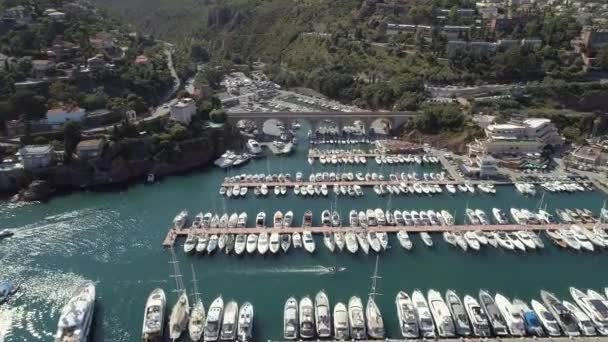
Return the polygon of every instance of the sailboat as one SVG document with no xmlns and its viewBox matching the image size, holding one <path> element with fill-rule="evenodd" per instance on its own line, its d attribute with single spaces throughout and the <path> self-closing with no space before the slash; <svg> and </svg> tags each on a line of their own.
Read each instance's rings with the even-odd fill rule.
<svg viewBox="0 0 608 342">
<path fill-rule="evenodd" d="M 377 254 L 376 259 L 374 274 L 372 277 L 372 285 L 367 304 L 366 309 L 366 313 L 367 329 L 368 335 L 372 338 L 376 339 L 380 339 L 384 338 L 385 332 L 383 320 L 381 313 L 375 301 L 376 294 L 377 283 L 377 279 L 381 278 L 377 275 L 378 267 L 378 261 L 379 257 Z"/>
<path fill-rule="evenodd" d="M 196 278 L 193 265 L 191 265 L 191 269 L 193 278 L 192 283 L 193 281 L 195 303 L 192 309 L 189 322 L 188 327 L 189 334 L 192 341 L 199 341 L 202 336 L 204 329 L 204 325 L 206 317 L 205 310 L 203 303 L 198 292 Z"/>
<path fill-rule="evenodd" d="M 182 277 L 179 267 L 173 248 L 171 248 L 172 261 L 170 262 L 173 266 L 174 276 L 176 283 L 176 290 L 178 294 L 178 299 L 175 305 L 173 306 L 169 322 L 169 328 L 170 330 L 169 337 L 174 341 L 178 339 L 186 328 L 188 324 L 189 316 L 189 304 L 187 294 L 183 284 Z"/>
</svg>

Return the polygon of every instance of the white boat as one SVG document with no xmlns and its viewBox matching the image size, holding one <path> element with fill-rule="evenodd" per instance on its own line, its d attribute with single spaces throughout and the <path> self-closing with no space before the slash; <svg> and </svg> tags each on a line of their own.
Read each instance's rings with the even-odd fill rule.
<svg viewBox="0 0 608 342">
<path fill-rule="evenodd" d="M 481 308 L 478 302 L 470 295 L 466 295 L 464 298 L 464 305 L 470 321 L 473 331 L 473 335 L 480 337 L 487 337 L 491 336 L 491 331 L 489 322 L 488 318 L 485 313 Z"/>
<path fill-rule="evenodd" d="M 456 235 L 451 232 L 447 231 L 444 231 L 442 234 L 444 241 L 449 244 L 453 246 L 457 246 L 457 244 L 455 236 Z M 468 249 L 468 246 L 467 247 Z"/>
<path fill-rule="evenodd" d="M 355 233 L 348 231 L 345 235 L 345 239 L 346 247 L 348 251 L 354 254 L 357 252 L 359 247 Z"/>
<path fill-rule="evenodd" d="M 330 337 L 331 333 L 331 318 L 329 302 L 328 298 L 324 291 L 319 291 L 315 297 L 315 317 L 316 329 L 317 337 L 322 338 L 326 338 Z"/>
<path fill-rule="evenodd" d="M 248 234 L 246 244 L 246 249 L 248 254 L 253 254 L 257 249 L 258 235 L 256 234 Z"/>
<path fill-rule="evenodd" d="M 206 319 L 205 323 L 204 332 L 204 341 L 209 342 L 218 340 L 220 336 L 221 327 L 223 316 L 224 303 L 222 297 L 220 296 L 214 300 L 209 308 Z"/>
<path fill-rule="evenodd" d="M 292 240 L 294 249 L 295 248 L 300 248 L 303 246 L 302 241 L 302 239 L 300 233 L 296 232 L 295 231 L 292 235 Z"/>
<path fill-rule="evenodd" d="M 166 299 L 164 290 L 160 288 L 156 288 L 149 295 L 145 306 L 142 330 L 142 340 L 145 342 L 159 341 L 163 335 L 165 319 Z"/>
<path fill-rule="evenodd" d="M 584 310 L 594 323 L 598 331 L 602 335 L 608 335 L 608 301 L 600 294 L 592 290 L 588 290 L 586 296 L 582 292 L 577 290 L 578 289 L 571 288 L 570 292 L 579 306 Z"/>
<path fill-rule="evenodd" d="M 499 246 L 508 250 L 514 250 L 515 247 L 513 243 L 508 237 L 505 232 L 495 232 L 493 233 Z"/>
<path fill-rule="evenodd" d="M 269 234 L 266 232 L 261 232 L 258 237 L 257 246 L 257 250 L 259 254 L 263 255 L 267 254 L 266 253 L 269 249 Z"/>
<path fill-rule="evenodd" d="M 341 251 L 343 250 L 345 246 L 345 242 L 344 233 L 340 232 L 334 232 L 334 239 L 336 247 Z"/>
<path fill-rule="evenodd" d="M 373 250 L 377 253 L 379 253 L 382 249 L 380 242 L 380 241 L 377 236 L 376 232 L 370 231 L 367 235 L 367 239 L 372 250 Z"/>
<path fill-rule="evenodd" d="M 248 216 L 246 212 L 241 212 L 238 217 L 237 223 L 236 226 L 238 228 L 244 228 L 247 226 L 247 222 Z"/>
<path fill-rule="evenodd" d="M 526 248 L 523 242 L 519 239 L 515 233 L 511 232 L 505 234 L 507 238 L 511 241 L 514 247 L 522 251 L 526 251 Z"/>
<path fill-rule="evenodd" d="M 455 194 L 456 192 L 456 187 L 452 184 L 446 184 L 446 188 L 449 193 L 451 194 Z"/>
<path fill-rule="evenodd" d="M 195 303 L 190 314 L 190 317 L 188 325 L 188 331 L 190 340 L 195 341 L 199 341 L 203 335 L 206 316 L 205 309 L 202 301 L 198 296 L 195 300 Z"/>
<path fill-rule="evenodd" d="M 357 234 L 356 232 L 356 236 L 358 244 L 362 251 L 367 255 L 369 252 L 369 242 L 367 236 L 367 235 L 362 232 L 358 232 Z"/>
<path fill-rule="evenodd" d="M 284 253 L 287 253 L 291 245 L 292 236 L 289 234 L 280 234 L 280 246 Z"/>
<path fill-rule="evenodd" d="M 328 250 L 333 253 L 335 250 L 335 242 L 332 233 L 326 232 L 324 232 L 323 235 L 323 241 Z"/>
<path fill-rule="evenodd" d="M 234 214 L 231 214 L 228 220 L 227 227 L 230 228 L 235 228 L 238 224 L 239 215 L 236 213 L 232 213 Z M 210 225 L 206 224 L 207 218 L 209 218 L 209 223 L 211 219 L 211 213 L 207 213 L 203 218 L 203 228 L 208 228 L 209 226 Z"/>
<path fill-rule="evenodd" d="M 176 229 L 183 229 L 187 221 L 188 215 L 188 211 L 186 210 L 182 210 L 181 212 L 177 214 L 173 220 L 173 227 Z"/>
<path fill-rule="evenodd" d="M 534 311 L 523 301 L 519 299 L 514 298 L 512 302 L 512 309 L 521 314 L 524 321 L 525 330 L 526 334 L 536 337 L 544 337 L 546 336 L 545 332 L 542 327 L 540 320 Z"/>
<path fill-rule="evenodd" d="M 282 228 L 283 226 L 283 215 L 281 211 L 276 211 L 273 218 L 273 227 L 276 228 Z"/>
<path fill-rule="evenodd" d="M 445 224 L 449 226 L 454 225 L 455 222 L 453 216 L 447 211 L 442 209 L 441 214 L 445 222 Z"/>
<path fill-rule="evenodd" d="M 265 228 L 265 224 L 266 216 L 265 212 L 259 212 L 256 217 L 256 228 Z"/>
<path fill-rule="evenodd" d="M 562 330 L 566 335 L 570 337 L 577 337 L 581 335 L 580 331 L 578 327 L 576 318 L 573 313 L 569 310 L 551 293 L 542 289 L 541 293 L 541 297 L 547 309 L 552 313 Z"/>
<path fill-rule="evenodd" d="M 290 297 L 286 302 L 284 306 L 284 311 L 283 334 L 283 338 L 287 340 L 295 340 L 299 338 L 299 325 L 298 306 L 298 302 L 294 297 Z"/>
<path fill-rule="evenodd" d="M 480 244 L 476 237 L 474 233 L 470 231 L 464 233 L 464 238 L 470 248 L 477 251 L 480 250 Z"/>
<path fill-rule="evenodd" d="M 594 323 L 584 311 L 576 305 L 564 300 L 562 303 L 566 309 L 567 309 L 573 314 L 576 319 L 577 324 L 579 329 L 582 333 L 583 336 L 593 336 L 597 335 L 597 332 Z"/>
<path fill-rule="evenodd" d="M 416 314 L 416 310 L 410 297 L 406 292 L 400 291 L 396 296 L 395 302 L 397 310 L 399 322 L 399 325 L 402 337 L 408 339 L 416 339 L 420 336 Z"/>
<path fill-rule="evenodd" d="M 248 342 L 252 340 L 253 334 L 253 325 L 254 313 L 253 306 L 250 302 L 245 302 L 241 307 L 239 311 L 238 317 L 238 321 L 237 340 L 240 342 Z"/>
<path fill-rule="evenodd" d="M 175 305 L 173 306 L 169 322 L 169 337 L 174 340 L 178 339 L 186 328 L 188 324 L 189 318 L 189 304 L 187 295 L 185 290 L 182 290 Z"/>
<path fill-rule="evenodd" d="M 55 337 L 55 342 L 83 342 L 88 340 L 92 320 L 94 313 L 96 291 L 95 284 L 91 281 L 83 281 L 72 294 L 70 299 L 61 310 Z M 1 333 L 0 337 L 3 337 Z"/>
<path fill-rule="evenodd" d="M 577 240 L 573 233 L 570 229 L 561 229 L 558 231 L 559 235 L 563 241 L 567 244 L 568 247 L 573 249 L 575 250 L 579 250 L 581 249 L 581 245 L 578 239 Z"/>
<path fill-rule="evenodd" d="M 433 317 L 436 325 L 437 331 L 439 337 L 448 338 L 455 337 L 455 328 L 453 320 L 448 307 L 444 301 L 441 295 L 438 291 L 432 289 L 428 291 L 428 303 Z"/>
<path fill-rule="evenodd" d="M 497 305 L 492 297 L 488 292 L 484 290 L 479 290 L 479 302 L 484 311 L 486 316 L 490 322 L 494 335 L 499 336 L 508 336 L 509 334 L 506 321 Z"/>
<path fill-rule="evenodd" d="M 299 307 L 300 338 L 305 339 L 313 338 L 315 334 L 314 321 L 313 306 L 313 302 L 307 295 L 300 300 Z"/>
<path fill-rule="evenodd" d="M 364 317 L 363 306 L 361 300 L 359 297 L 354 296 L 349 299 L 348 306 L 348 313 L 350 329 L 350 336 L 352 339 L 359 340 L 365 339 L 367 337 L 365 316 Z"/>
<path fill-rule="evenodd" d="M 207 246 L 207 250 L 206 248 L 208 254 L 212 254 L 216 249 L 218 245 L 218 241 L 219 237 L 215 234 L 212 234 L 209 239 Z"/>
<path fill-rule="evenodd" d="M 582 228 L 580 226 L 576 225 L 572 225 L 570 229 L 572 233 L 576 240 L 578 240 L 582 248 L 589 251 L 594 251 L 594 248 L 595 249 L 593 244 L 587 237 L 583 232 Z"/>
<path fill-rule="evenodd" d="M 237 255 L 240 255 L 245 251 L 247 243 L 247 236 L 244 234 L 237 234 L 236 237 L 235 241 L 234 250 Z"/>
<path fill-rule="evenodd" d="M 397 233 L 397 237 L 400 244 L 404 249 L 409 250 L 413 247 L 413 243 L 411 241 L 407 232 L 408 231 L 402 230 L 401 230 Z"/>
<path fill-rule="evenodd" d="M 261 146 L 260 145 L 257 141 L 253 139 L 249 139 L 246 145 L 249 151 L 254 154 L 258 154 L 262 152 Z"/>
<path fill-rule="evenodd" d="M 302 236 L 303 243 L 304 247 L 309 253 L 313 253 L 315 250 L 315 242 L 311 232 L 309 231 L 303 231 Z"/>
<path fill-rule="evenodd" d="M 335 305 L 333 312 L 333 318 L 334 338 L 337 340 L 348 340 L 350 337 L 350 328 L 348 316 L 348 312 L 346 307 L 343 303 L 339 302 Z"/>
<path fill-rule="evenodd" d="M 427 232 L 420 232 L 420 236 L 422 240 L 428 247 L 432 247 L 433 245 L 433 241 L 429 233 Z"/>
<path fill-rule="evenodd" d="M 225 341 L 232 341 L 236 340 L 237 335 L 238 313 L 238 305 L 236 301 L 230 300 L 226 305 L 224 309 L 221 327 L 220 340 Z"/>
<path fill-rule="evenodd" d="M 532 308 L 536 314 L 545 330 L 549 336 L 557 337 L 562 335 L 560 326 L 555 317 L 549 310 L 547 310 L 545 306 L 536 300 L 531 301 Z"/>
<path fill-rule="evenodd" d="M 455 331 L 456 335 L 464 337 L 470 336 L 471 334 L 470 322 L 465 308 L 462 302 L 459 297 L 454 290 L 447 290 L 445 296 L 445 301 L 447 305 L 454 322 Z"/>
<path fill-rule="evenodd" d="M 196 247 L 198 240 L 197 236 L 192 233 L 189 233 L 187 238 L 184 244 L 184 253 L 188 254 L 194 251 Z"/>
<path fill-rule="evenodd" d="M 276 254 L 281 248 L 280 236 L 279 233 L 274 232 L 270 234 L 269 245 L 269 249 L 272 254 Z M 259 248 L 259 244 L 258 242 L 258 246 Z"/>
<path fill-rule="evenodd" d="M 435 325 L 433 321 L 429 307 L 424 296 L 420 290 L 415 290 L 413 293 L 411 298 L 417 313 L 418 325 L 421 337 L 429 339 L 435 339 Z"/>
<path fill-rule="evenodd" d="M 536 249 L 536 243 L 530 238 L 529 234 L 525 231 L 516 231 L 518 232 L 514 232 L 514 233 L 520 241 L 524 244 L 526 248 L 532 249 Z"/>
<path fill-rule="evenodd" d="M 499 293 L 495 294 L 495 302 L 502 315 L 505 319 L 507 323 L 507 327 L 509 331 L 512 336 L 525 336 L 526 334 L 523 316 L 520 312 L 514 309 L 510 301 L 506 297 Z"/>
</svg>

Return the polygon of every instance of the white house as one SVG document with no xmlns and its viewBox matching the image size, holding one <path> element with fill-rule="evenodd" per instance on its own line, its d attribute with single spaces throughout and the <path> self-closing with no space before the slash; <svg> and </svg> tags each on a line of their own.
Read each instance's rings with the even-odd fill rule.
<svg viewBox="0 0 608 342">
<path fill-rule="evenodd" d="M 170 109 L 171 119 L 185 124 L 189 124 L 191 120 L 192 115 L 196 114 L 196 106 L 195 101 L 191 98 L 184 98 L 172 105 Z"/>
<path fill-rule="evenodd" d="M 29 145 L 22 147 L 19 151 L 19 156 L 25 170 L 29 170 L 42 168 L 50 166 L 55 160 L 55 154 L 52 145 Z"/>
<path fill-rule="evenodd" d="M 47 111 L 46 115 L 47 123 L 53 126 L 59 126 L 63 124 L 68 121 L 73 121 L 80 122 L 84 119 L 86 112 L 84 109 L 77 107 L 56 107 L 58 108 L 53 108 Z"/>
</svg>

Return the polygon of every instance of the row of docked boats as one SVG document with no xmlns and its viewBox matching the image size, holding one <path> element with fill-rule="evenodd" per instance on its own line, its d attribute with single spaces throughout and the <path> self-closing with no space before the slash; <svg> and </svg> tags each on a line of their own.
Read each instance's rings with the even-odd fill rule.
<svg viewBox="0 0 608 342">
<path fill-rule="evenodd" d="M 556 244 L 561 247 L 573 250 L 592 251 L 608 247 L 608 233 L 603 229 L 596 225 L 593 229 L 577 225 L 573 225 L 569 228 L 565 228 L 553 230 L 549 229 L 545 230 L 545 232 L 550 239 Z"/>
<path fill-rule="evenodd" d="M 589 183 L 585 182 L 581 183 L 572 182 L 553 181 L 541 183 L 538 185 L 546 191 L 551 192 L 569 192 L 586 191 L 584 190 L 590 191 L 594 190 L 593 186 Z"/>
</svg>

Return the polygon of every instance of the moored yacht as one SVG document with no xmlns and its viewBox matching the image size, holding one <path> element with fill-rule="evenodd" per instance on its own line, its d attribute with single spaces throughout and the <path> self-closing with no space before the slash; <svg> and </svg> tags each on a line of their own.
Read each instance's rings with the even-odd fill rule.
<svg viewBox="0 0 608 342">
<path fill-rule="evenodd" d="M 333 312 L 333 318 L 334 338 L 337 340 L 345 340 L 349 339 L 350 335 L 349 323 L 348 316 L 348 312 L 346 307 L 343 303 L 339 302 L 335 306 Z"/>
<path fill-rule="evenodd" d="M 522 315 L 520 311 L 514 309 L 511 303 L 506 297 L 499 293 L 495 294 L 495 302 L 502 315 L 505 319 L 507 323 L 507 327 L 509 331 L 512 336 L 525 336 L 526 333 L 524 324 L 524 320 Z"/>
<path fill-rule="evenodd" d="M 446 290 L 445 300 L 454 321 L 455 331 L 456 335 L 465 337 L 471 335 L 470 323 L 467 314 L 466 310 L 462 302 L 454 290 Z"/>
<path fill-rule="evenodd" d="M 283 334 L 283 338 L 287 340 L 294 340 L 298 339 L 299 335 L 299 325 L 298 306 L 298 302 L 294 297 L 290 297 L 286 302 L 284 307 Z"/>
<path fill-rule="evenodd" d="M 512 307 L 514 311 L 520 312 L 523 318 L 524 322 L 525 330 L 528 335 L 540 337 L 546 336 L 541 324 L 540 320 L 535 312 L 523 301 L 519 299 L 514 299 L 512 302 Z"/>
<path fill-rule="evenodd" d="M 84 281 L 76 288 L 67 304 L 62 308 L 55 337 L 55 342 L 83 342 L 87 340 L 90 332 L 90 327 L 94 313 L 95 299 L 96 293 L 95 284 L 91 281 Z"/>
<path fill-rule="evenodd" d="M 420 290 L 415 290 L 413 293 L 411 298 L 417 313 L 418 325 L 421 337 L 426 338 L 435 338 L 435 327 L 432 316 L 431 317 L 431 312 L 424 296 Z"/>
<path fill-rule="evenodd" d="M 313 309 L 313 303 L 309 296 L 305 296 L 300 300 L 299 307 L 299 315 L 300 333 L 300 337 L 304 339 L 313 338 L 315 334 L 315 329 Z"/>
<path fill-rule="evenodd" d="M 597 335 L 597 331 L 593 322 L 585 312 L 581 308 L 574 304 L 564 300 L 562 303 L 568 310 L 570 310 L 576 319 L 577 325 L 583 336 L 593 336 Z"/>
<path fill-rule="evenodd" d="M 327 296 L 324 291 L 319 291 L 315 297 L 315 318 L 317 337 L 322 338 L 326 338 L 330 337 L 331 333 L 331 322 L 329 301 Z"/>
<path fill-rule="evenodd" d="M 474 335 L 480 337 L 487 337 L 491 335 L 490 323 L 486 314 L 481 308 L 479 304 L 473 297 L 469 295 L 465 295 L 464 300 L 464 305 L 467 313 L 470 320 Z"/>
<path fill-rule="evenodd" d="M 541 297 L 546 307 L 553 315 L 557 321 L 559 325 L 565 334 L 573 337 L 580 336 L 580 332 L 578 328 L 576 318 L 571 311 L 566 308 L 553 294 L 547 291 L 543 290 L 541 292 Z"/>
<path fill-rule="evenodd" d="M 350 337 L 356 340 L 361 340 L 367 338 L 366 329 L 366 325 L 365 318 L 363 310 L 363 306 L 360 297 L 354 296 L 349 299 L 348 306 L 348 313 L 350 329 Z"/>
<path fill-rule="evenodd" d="M 557 320 L 551 311 L 547 310 L 545 306 L 536 300 L 531 301 L 532 308 L 540 320 L 545 330 L 549 336 L 561 336 L 561 331 L 560 326 Z"/>
<path fill-rule="evenodd" d="M 419 333 L 418 324 L 416 316 L 416 311 L 413 305 L 412 301 L 407 293 L 401 290 L 397 295 L 395 301 L 396 306 L 398 315 L 400 329 L 402 337 L 409 339 L 415 339 L 419 337 Z"/>
<path fill-rule="evenodd" d="M 499 309 L 494 300 L 488 292 L 484 290 L 479 290 L 479 301 L 485 313 L 488 318 L 492 328 L 494 335 L 499 336 L 508 336 L 507 323 L 501 313 Z"/>
<path fill-rule="evenodd" d="M 144 312 L 144 317 L 142 331 L 142 342 L 159 342 L 163 335 L 165 319 L 166 296 L 164 290 L 160 288 L 155 288 L 150 294 L 147 300 Z"/>
<path fill-rule="evenodd" d="M 233 341 L 237 338 L 238 310 L 238 305 L 236 301 L 232 300 L 226 304 L 224 309 L 222 323 L 221 328 L 220 339 L 223 341 Z"/>
<path fill-rule="evenodd" d="M 253 336 L 253 323 L 254 313 L 253 306 L 250 302 L 245 302 L 241 307 L 239 311 L 238 317 L 238 321 L 237 340 L 240 342 L 247 342 L 251 340 Z"/>
<path fill-rule="evenodd" d="M 223 316 L 224 304 L 223 300 L 221 295 L 214 300 L 209 308 L 206 319 L 205 323 L 204 332 L 204 341 L 207 342 L 216 341 L 219 339 Z"/>
<path fill-rule="evenodd" d="M 432 289 L 428 291 L 428 304 L 434 319 L 439 337 L 443 337 L 448 338 L 455 336 L 455 329 L 453 320 L 448 307 L 438 291 Z"/>
<path fill-rule="evenodd" d="M 182 290 L 175 305 L 173 306 L 169 322 L 169 337 L 174 340 L 179 338 L 188 325 L 189 317 L 189 304 L 187 295 L 185 290 Z"/>
</svg>

